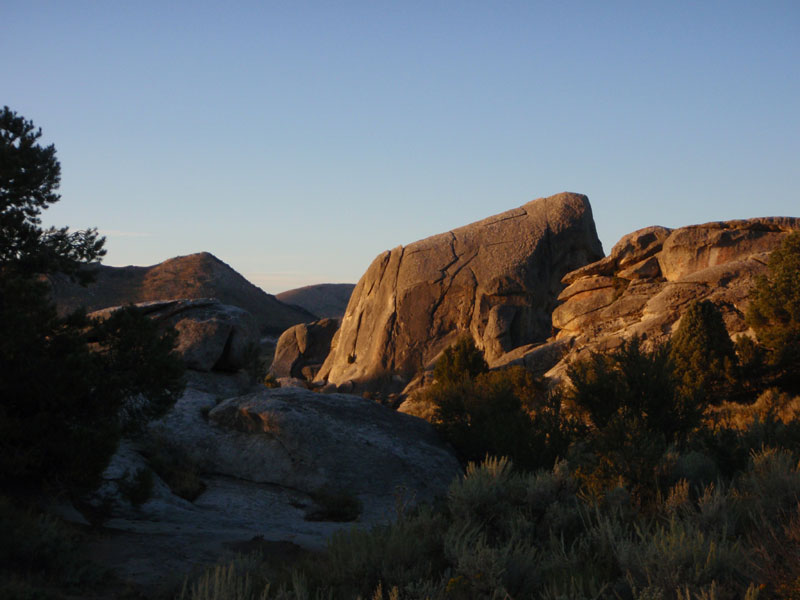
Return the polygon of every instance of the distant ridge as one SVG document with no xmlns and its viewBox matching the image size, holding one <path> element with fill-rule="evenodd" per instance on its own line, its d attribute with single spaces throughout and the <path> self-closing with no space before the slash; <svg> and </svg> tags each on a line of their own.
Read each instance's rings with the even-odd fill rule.
<svg viewBox="0 0 800 600">
<path fill-rule="evenodd" d="M 322 283 L 289 290 L 275 295 L 279 300 L 287 304 L 298 306 L 317 315 L 321 318 L 341 318 L 344 314 L 355 284 L 345 283 L 334 284 L 330 283 Z"/>
<path fill-rule="evenodd" d="M 254 316 L 262 334 L 278 334 L 294 324 L 317 320 L 316 315 L 298 306 L 289 306 L 251 283 L 227 264 L 208 252 L 194 254 L 172 258 L 156 265 L 145 267 L 134 266 L 114 267 L 100 265 L 89 267 L 96 273 L 95 282 L 86 287 L 75 284 L 60 276 L 50 278 L 53 298 L 61 314 L 83 307 L 90 311 L 123 304 L 159 300 L 203 298 L 217 298 L 223 303 L 243 308 Z"/>
</svg>

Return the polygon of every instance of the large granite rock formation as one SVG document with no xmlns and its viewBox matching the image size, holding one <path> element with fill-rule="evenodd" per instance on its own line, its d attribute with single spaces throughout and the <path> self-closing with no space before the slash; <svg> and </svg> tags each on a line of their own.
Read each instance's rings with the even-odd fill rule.
<svg viewBox="0 0 800 600">
<path fill-rule="evenodd" d="M 622 340 L 638 335 L 651 345 L 663 342 L 672 335 L 684 310 L 691 301 L 705 299 L 715 302 L 721 311 L 728 330 L 734 338 L 748 331 L 744 318 L 750 292 L 757 276 L 765 272 L 769 254 L 791 231 L 800 229 L 800 218 L 769 217 L 694 225 L 673 230 L 662 227 L 649 227 L 624 236 L 614 247 L 608 257 L 567 274 L 562 281 L 568 286 L 558 296 L 561 303 L 552 314 L 553 326 L 558 330 L 554 342 L 535 349 L 541 357 L 549 349 L 564 357 L 550 373 L 553 377 L 563 375 L 566 363 L 591 350 L 603 350 L 617 347 Z M 535 366 L 536 361 L 532 350 L 527 357 L 508 355 L 507 361 Z M 553 360 L 549 365 L 539 361 L 540 369 L 552 366 Z"/>
<path fill-rule="evenodd" d="M 331 351 L 316 380 L 360 388 L 400 389 L 460 335 L 471 334 L 490 362 L 518 346 L 543 341 L 552 333 L 550 316 L 562 287 L 561 276 L 603 256 L 588 200 L 584 195 L 562 193 L 442 234 L 385 252 L 376 258 L 356 286 Z"/>
<path fill-rule="evenodd" d="M 182 299 L 217 298 L 224 304 L 238 307 L 250 313 L 254 318 L 262 334 L 278 334 L 294 324 L 317 320 L 315 315 L 297 306 L 286 305 L 254 285 L 224 262 L 206 252 L 173 258 L 156 265 L 147 267 L 130 266 L 126 267 L 113 267 L 101 265 L 86 267 L 94 273 L 95 281 L 85 288 L 58 275 L 50 278 L 53 298 L 61 314 L 83 307 L 89 312 L 112 306 L 143 302 Z"/>
<path fill-rule="evenodd" d="M 196 299 L 159 302 L 148 302 L 135 304 L 149 317 L 165 327 L 174 327 L 179 335 L 175 351 L 181 356 L 187 368 L 203 371 L 217 370 L 234 371 L 244 367 L 258 347 L 259 339 L 256 322 L 248 312 L 234 306 L 225 305 L 215 299 Z M 95 318 L 103 318 L 121 307 L 111 307 L 89 314 Z"/>
<path fill-rule="evenodd" d="M 440 441 L 429 424 L 358 397 L 339 394 L 323 395 L 296 388 L 245 392 L 246 383 L 232 375 L 192 373 L 184 395 L 164 418 L 150 424 L 147 434 L 161 450 L 162 459 L 201 475 L 206 489 L 191 502 L 175 496 L 156 474 L 152 497 L 140 506 L 132 506 L 124 493 L 125 483 L 148 465 L 146 446 L 124 440 L 103 476 L 103 483 L 90 500 L 111 513 L 104 526 L 114 533 L 94 548 L 101 561 L 125 578 L 174 590 L 189 569 L 199 564 L 214 564 L 224 552 L 298 548 L 322 549 L 333 532 L 350 529 L 353 524 L 320 520 L 319 490 L 352 495 L 360 501 L 362 509 L 356 521 L 366 528 L 395 519 L 400 508 L 446 493 L 450 481 L 463 472 L 452 450 Z"/>
<path fill-rule="evenodd" d="M 290 290 L 275 295 L 277 299 L 287 304 L 299 306 L 321 318 L 333 318 L 340 319 L 344 314 L 355 285 L 350 283 L 326 283 L 307 286 Z"/>
<path fill-rule="evenodd" d="M 324 319 L 312 323 L 295 325 L 284 332 L 278 340 L 273 361 L 269 372 L 277 378 L 296 378 L 311 381 L 319 370 L 330 350 L 332 340 L 339 327 L 339 321 L 335 319 Z"/>
</svg>

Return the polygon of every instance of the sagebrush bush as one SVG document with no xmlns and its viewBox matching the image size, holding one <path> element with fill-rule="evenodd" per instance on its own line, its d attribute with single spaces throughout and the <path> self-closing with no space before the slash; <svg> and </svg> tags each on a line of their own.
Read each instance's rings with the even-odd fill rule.
<svg viewBox="0 0 800 600">
<path fill-rule="evenodd" d="M 499 598 L 695 598 L 700 599 L 757 598 L 787 598 L 799 588 L 800 515 L 798 509 L 800 478 L 794 459 L 786 452 L 768 449 L 754 453 L 747 468 L 730 482 L 711 483 L 694 495 L 684 479 L 647 507 L 635 506 L 621 487 L 607 494 L 600 503 L 581 494 L 564 461 L 553 469 L 533 474 L 514 470 L 506 458 L 489 458 L 480 464 L 470 464 L 465 475 L 452 483 L 445 502 L 436 508 L 424 506 L 400 515 L 395 523 L 366 531 L 357 529 L 334 534 L 325 553 L 309 557 L 292 576 L 274 580 L 268 591 L 274 598 L 386 598 L 408 599 Z M 212 576 L 235 592 L 247 584 L 244 570 L 219 570 Z M 249 589 L 261 594 L 267 584 L 257 568 L 251 574 Z M 202 589 L 212 589 L 208 574 Z"/>
</svg>

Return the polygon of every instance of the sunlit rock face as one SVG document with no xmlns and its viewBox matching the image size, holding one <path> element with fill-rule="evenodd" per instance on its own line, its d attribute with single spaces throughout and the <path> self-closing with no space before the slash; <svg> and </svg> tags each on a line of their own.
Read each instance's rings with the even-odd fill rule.
<svg viewBox="0 0 800 600">
<path fill-rule="evenodd" d="M 800 219 L 787 217 L 767 217 L 688 226 L 673 230 L 662 227 L 649 227 L 624 236 L 614 247 L 608 257 L 567 274 L 562 281 L 568 286 L 559 295 L 560 304 L 552 314 L 557 343 L 571 349 L 550 374 L 554 376 L 562 376 L 568 362 L 593 350 L 604 350 L 616 347 L 625 339 L 638 335 L 650 346 L 666 341 L 677 327 L 681 315 L 692 300 L 709 299 L 720 309 L 729 332 L 734 336 L 747 332 L 744 316 L 750 291 L 757 277 L 765 272 L 769 255 L 790 232 L 800 229 Z"/>
<path fill-rule="evenodd" d="M 316 379 L 349 389 L 400 389 L 419 371 L 431 363 L 443 349 L 463 335 L 471 335 L 490 362 L 519 346 L 546 340 L 551 332 L 550 316 L 563 285 L 560 280 L 565 273 L 603 257 L 587 196 L 565 193 L 533 201 L 518 208 L 454 230 L 385 252 L 376 258 L 356 286 L 329 355 Z"/>
</svg>

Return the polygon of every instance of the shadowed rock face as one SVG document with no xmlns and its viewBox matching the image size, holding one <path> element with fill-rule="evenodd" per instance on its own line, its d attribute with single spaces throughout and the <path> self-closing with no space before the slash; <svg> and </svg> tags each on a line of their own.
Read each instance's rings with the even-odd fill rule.
<svg viewBox="0 0 800 600">
<path fill-rule="evenodd" d="M 90 311 L 131 303 L 180 299 L 217 298 L 224 304 L 236 306 L 249 312 L 254 318 L 261 333 L 278 334 L 294 324 L 316 320 L 315 316 L 299 307 L 286 305 L 254 285 L 225 263 L 207 252 L 173 258 L 151 267 L 114 267 L 98 265 L 90 267 L 95 273 L 96 281 L 85 288 L 60 277 L 50 278 L 53 298 L 61 314 L 83 307 Z"/>
<path fill-rule="evenodd" d="M 385 252 L 376 258 L 356 286 L 329 355 L 316 379 L 336 384 L 367 388 L 399 389 L 459 336 L 469 333 L 491 361 L 519 345 L 545 341 L 551 332 L 550 316 L 562 287 L 561 277 L 569 271 L 603 257 L 587 196 L 562 193 L 442 234 Z"/>
<path fill-rule="evenodd" d="M 249 313 L 237 307 L 224 305 L 215 299 L 194 299 L 157 302 L 147 302 L 134 305 L 163 327 L 174 327 L 178 335 L 175 351 L 182 359 L 187 368 L 202 371 L 220 370 L 225 371 L 235 371 L 245 366 L 250 355 L 259 342 L 255 321 Z M 95 318 L 105 318 L 121 307 L 110 307 L 89 314 Z"/>
<path fill-rule="evenodd" d="M 559 331 L 549 346 L 559 346 L 566 355 L 549 374 L 558 377 L 562 376 L 568 362 L 593 350 L 603 350 L 616 347 L 625 339 L 638 335 L 651 345 L 667 341 L 677 327 L 680 317 L 690 302 L 705 299 L 713 301 L 720 309 L 729 332 L 734 336 L 747 332 L 744 316 L 751 290 L 757 277 L 765 272 L 769 255 L 791 231 L 800 230 L 800 218 L 766 217 L 689 226 L 673 230 L 662 227 L 651 227 L 628 234 L 615 245 L 608 257 L 567 274 L 563 281 L 568 285 L 559 296 L 561 303 L 553 313 L 553 325 Z"/>
<path fill-rule="evenodd" d="M 311 381 L 329 353 L 332 339 L 339 326 L 339 321 L 335 319 L 323 319 L 313 323 L 295 325 L 284 332 L 278 340 L 270 373 L 278 378 L 296 378 Z"/>
</svg>

